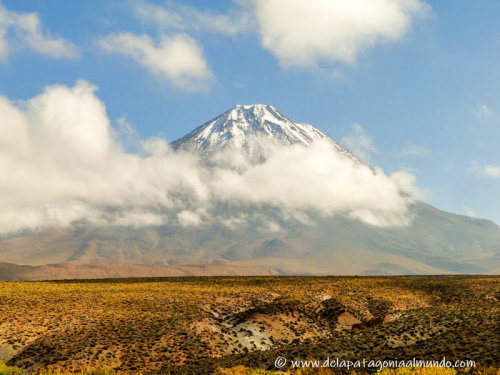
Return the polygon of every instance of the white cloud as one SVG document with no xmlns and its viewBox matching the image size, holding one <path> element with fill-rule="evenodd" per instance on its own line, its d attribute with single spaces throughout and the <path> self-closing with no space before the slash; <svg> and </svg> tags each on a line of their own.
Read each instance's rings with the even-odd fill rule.
<svg viewBox="0 0 500 375">
<path fill-rule="evenodd" d="M 358 124 L 351 124 L 351 130 L 352 134 L 342 139 L 342 144 L 346 146 L 347 148 L 366 162 L 369 162 L 372 153 L 377 151 L 377 149 L 374 145 L 371 137 L 367 135 L 364 129 Z"/>
<path fill-rule="evenodd" d="M 234 37 L 242 33 L 248 32 L 255 28 L 253 15 L 245 9 L 239 8 L 233 9 L 226 14 L 222 14 L 211 11 L 203 11 L 191 6 L 172 3 L 167 3 L 164 5 L 158 5 L 145 1 L 134 1 L 134 13 L 138 19 L 145 23 L 150 23 L 155 25 L 162 30 L 188 30 L 194 32 L 210 32 L 222 34 Z"/>
<path fill-rule="evenodd" d="M 104 105 L 95 95 L 95 87 L 84 81 L 71 88 L 59 85 L 47 87 L 41 95 L 22 103 L 14 103 L 0 96 L 0 170 L 0 232 L 16 231 L 24 227 L 35 228 L 66 226 L 77 220 L 84 219 L 97 225 L 146 224 L 166 222 L 166 211 L 186 207 L 192 202 L 205 201 L 208 197 L 206 187 L 199 175 L 196 158 L 189 155 L 155 155 L 145 158 L 123 152 L 121 145 L 116 143 Z"/>
<path fill-rule="evenodd" d="M 356 166 L 350 159 L 340 156 L 328 142 L 317 141 L 309 147 L 300 145 L 276 147 L 265 163 L 240 169 L 239 174 L 232 169 L 219 169 L 212 191 L 217 191 L 218 199 L 245 204 L 268 205 L 278 207 L 286 212 L 304 212 L 311 211 L 323 215 L 348 214 L 362 220 L 364 216 L 356 213 L 369 212 L 373 214 L 369 223 L 373 225 L 404 225 L 408 223 L 407 212 L 407 199 L 400 195 L 398 186 L 380 170 L 374 171 L 365 166 Z"/>
<path fill-rule="evenodd" d="M 422 157 L 427 155 L 431 152 L 426 148 L 421 146 L 415 145 L 410 142 L 407 142 L 404 147 L 401 153 L 404 155 L 420 157 Z"/>
<path fill-rule="evenodd" d="M 170 149 L 169 143 L 164 139 L 158 137 L 154 137 L 141 142 L 142 146 L 142 147 L 148 155 L 160 156 L 168 154 L 171 150 Z"/>
<path fill-rule="evenodd" d="M 149 35 L 138 35 L 123 32 L 125 33 L 109 35 L 99 41 L 100 46 L 106 51 L 110 53 L 115 53 L 130 57 L 143 67 L 152 73 L 161 77 L 165 78 L 174 85 L 186 91 L 205 91 L 213 75 L 208 67 L 201 47 L 194 39 L 185 34 L 179 34 L 172 36 L 161 36 L 157 44 Z"/>
<path fill-rule="evenodd" d="M 424 200 L 430 196 L 430 192 L 428 189 L 424 189 L 416 186 L 416 176 L 408 171 L 403 170 L 396 172 L 392 173 L 389 177 L 394 181 L 401 190 L 407 193 L 414 198 L 420 200 Z"/>
<path fill-rule="evenodd" d="M 494 165 L 485 165 L 484 169 L 486 174 L 487 175 L 491 177 L 500 177 L 500 166 Z"/>
<path fill-rule="evenodd" d="M 276 233 L 280 232 L 282 228 L 281 227 L 277 222 L 271 221 L 269 220 L 268 222 L 267 219 L 264 223 L 264 226 L 260 228 L 261 231 L 271 233 Z"/>
<path fill-rule="evenodd" d="M 117 129 L 115 130 L 114 135 L 115 139 L 122 143 L 126 147 L 135 151 L 136 152 L 140 152 L 142 145 L 139 139 L 139 135 L 136 129 L 132 124 L 128 122 L 126 116 L 124 115 L 116 120 L 116 125 Z"/>
<path fill-rule="evenodd" d="M 494 165 L 496 164 L 491 164 L 482 166 L 479 162 L 475 161 L 473 161 L 467 171 L 467 173 L 472 174 L 474 174 L 481 177 L 491 177 L 495 178 L 500 177 L 500 166 Z"/>
<path fill-rule="evenodd" d="M 329 63 L 334 62 L 353 64 L 362 53 L 377 44 L 398 41 L 408 32 L 414 19 L 425 16 L 431 7 L 419 0 L 312 0 L 308 1 L 298 0 L 255 0 L 255 10 L 262 46 L 272 52 L 284 67 L 294 66 L 311 67 L 323 62 Z"/>
<path fill-rule="evenodd" d="M 464 206 L 463 208 L 462 206 L 462 211 L 463 211 L 465 215 L 475 218 L 477 217 L 477 216 L 476 212 L 468 207 Z"/>
<path fill-rule="evenodd" d="M 164 5 L 158 5 L 145 1 L 139 0 L 134 2 L 134 15 L 144 23 L 156 25 L 160 30 L 179 30 L 189 33 L 213 32 L 235 37 L 241 34 L 253 32 L 259 34 L 261 46 L 275 55 L 283 66 L 315 67 L 323 63 L 340 63 L 352 65 L 360 55 L 375 45 L 399 41 L 411 28 L 412 22 L 417 18 L 424 18 L 431 8 L 421 0 L 263 0 L 235 1 L 235 6 L 226 13 L 219 13 L 208 10 L 202 11 L 194 7 L 168 2 Z"/>
<path fill-rule="evenodd" d="M 187 210 L 183 210 L 177 214 L 177 218 L 179 222 L 182 227 L 195 226 L 195 227 L 199 226 L 202 222 L 202 219 L 198 213 L 191 211 Z"/>
<path fill-rule="evenodd" d="M 36 52 L 54 58 L 66 59 L 79 57 L 80 53 L 77 47 L 72 43 L 61 38 L 52 38 L 48 32 L 44 32 L 39 17 L 36 13 L 19 13 L 8 10 L 0 4 L 0 59 L 5 61 L 13 48 L 19 48 L 20 46 L 27 47 Z"/>
<path fill-rule="evenodd" d="M 400 187 L 410 192 L 416 192 L 415 178 L 387 176 L 380 170 L 354 164 L 350 159 L 340 156 L 329 143 L 317 142 L 308 147 L 298 145 L 272 148 L 265 163 L 254 165 L 236 153 L 225 156 L 239 161 L 243 168 L 236 169 L 221 163 L 209 166 L 194 155 L 182 152 L 173 152 L 166 141 L 160 138 L 138 141 L 147 157 L 125 152 L 110 124 L 104 105 L 95 94 L 96 87 L 81 80 L 72 88 L 61 85 L 48 86 L 41 95 L 23 102 L 14 102 L 0 96 L 0 206 L 0 233 L 13 232 L 25 228 L 65 227 L 80 219 L 100 226 L 117 225 L 139 226 L 166 224 L 197 227 L 209 219 L 233 229 L 251 225 L 269 231 L 280 231 L 282 221 L 295 221 L 312 225 L 315 216 L 345 215 L 372 225 L 408 225 L 408 205 L 412 200 L 400 194 Z M 215 216 L 215 207 L 228 204 L 234 209 L 232 216 Z M 119 122 L 128 134 L 135 135 L 123 117 Z M 253 205 L 258 215 L 243 214 Z M 264 207 L 271 208 L 272 216 L 263 215 Z"/>
<path fill-rule="evenodd" d="M 473 113 L 476 117 L 478 119 L 482 119 L 491 117 L 491 111 L 487 105 L 483 104 L 479 104 L 473 111 Z"/>
</svg>

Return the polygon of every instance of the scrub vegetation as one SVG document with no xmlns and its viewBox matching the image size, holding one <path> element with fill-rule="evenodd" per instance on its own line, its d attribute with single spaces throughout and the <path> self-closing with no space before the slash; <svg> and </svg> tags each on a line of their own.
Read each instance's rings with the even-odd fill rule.
<svg viewBox="0 0 500 375">
<path fill-rule="evenodd" d="M 456 276 L 428 277 L 407 276 L 403 277 L 209 277 L 122 279 L 37 282 L 0 282 L 0 358 L 6 365 L 0 368 L 1 375 L 22 372 L 33 374 L 42 371 L 57 371 L 76 374 L 95 369 L 131 374 L 143 373 L 172 374 L 253 374 L 279 371 L 274 366 L 275 359 L 280 355 L 289 361 L 280 371 L 295 374 L 311 374 L 348 372 L 344 369 L 291 369 L 290 360 L 339 358 L 345 360 L 410 360 L 414 357 L 423 360 L 474 360 L 484 374 L 493 374 L 500 365 L 500 277 Z M 407 370 L 409 374 L 431 374 L 421 370 Z M 403 374 L 402 370 L 386 370 L 386 374 Z M 374 368 L 355 372 L 373 372 Z M 473 370 L 455 369 L 459 373 Z"/>
</svg>

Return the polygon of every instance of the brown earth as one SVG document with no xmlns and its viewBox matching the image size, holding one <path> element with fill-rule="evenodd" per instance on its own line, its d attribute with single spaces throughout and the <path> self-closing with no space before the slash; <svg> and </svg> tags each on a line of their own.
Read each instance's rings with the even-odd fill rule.
<svg viewBox="0 0 500 375">
<path fill-rule="evenodd" d="M 0 263 L 0 280 L 9 281 L 33 281 L 48 280 L 81 279 L 123 278 L 140 277 L 164 277 L 187 276 L 268 276 L 279 274 L 272 269 L 264 267 L 238 266 L 236 265 L 196 265 L 162 266 L 130 264 L 97 264 L 85 265 L 59 264 L 39 266 L 18 265 L 9 263 Z"/>
</svg>

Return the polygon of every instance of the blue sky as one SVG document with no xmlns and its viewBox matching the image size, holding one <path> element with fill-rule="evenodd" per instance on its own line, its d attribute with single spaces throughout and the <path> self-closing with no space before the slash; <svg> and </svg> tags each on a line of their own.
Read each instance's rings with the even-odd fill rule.
<svg viewBox="0 0 500 375">
<path fill-rule="evenodd" d="M 416 176 L 418 186 L 427 192 L 423 200 L 445 211 L 474 215 L 500 223 L 500 153 L 497 146 L 500 138 L 500 25 L 498 21 L 499 1 L 456 2 L 377 0 L 371 13 L 355 7 L 342 10 L 346 16 L 340 19 L 338 3 L 319 0 L 298 15 L 291 10 L 279 12 L 259 1 L 166 1 L 4 1 L 0 21 L 5 50 L 0 49 L 0 94 L 14 101 L 37 97 L 48 85 L 61 84 L 71 87 L 81 78 L 98 87 L 97 96 L 104 104 L 112 126 L 118 128 L 118 119 L 124 117 L 144 139 L 161 135 L 171 142 L 236 104 L 264 103 L 273 105 L 293 121 L 309 123 L 367 158 L 388 173 L 404 169 Z M 305 31 L 296 35 L 293 30 L 302 27 Z M 346 52 L 343 48 L 348 44 L 355 49 Z M 273 0 L 277 7 L 284 5 L 280 0 Z M 169 47 L 162 51 L 161 40 Z M 36 16 L 40 24 L 33 27 Z"/>
</svg>

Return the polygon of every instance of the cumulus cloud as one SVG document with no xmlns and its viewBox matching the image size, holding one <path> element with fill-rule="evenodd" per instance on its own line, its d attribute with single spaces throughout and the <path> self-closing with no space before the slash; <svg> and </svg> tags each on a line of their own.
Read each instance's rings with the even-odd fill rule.
<svg viewBox="0 0 500 375">
<path fill-rule="evenodd" d="M 186 91 L 205 91 L 213 75 L 207 64 L 201 47 L 196 40 L 185 34 L 179 34 L 171 36 L 162 35 L 156 43 L 148 34 L 138 35 L 124 32 L 119 34 L 112 34 L 103 38 L 98 42 L 104 51 L 130 57 L 150 72 L 166 79 L 174 85 Z"/>
<path fill-rule="evenodd" d="M 182 207 L 192 201 L 204 201 L 208 196 L 196 166 L 197 160 L 189 155 L 172 154 L 167 158 L 162 155 L 152 155 L 146 158 L 123 152 L 120 144 L 116 142 L 103 104 L 95 95 L 96 87 L 84 81 L 79 81 L 73 88 L 57 85 L 46 88 L 41 95 L 21 103 L 13 103 L 4 97 L 0 97 L 0 114 L 2 118 L 0 137 L 0 167 L 3 171 L 0 180 L 0 228 L 2 232 L 14 231 L 24 227 L 66 226 L 75 221 L 84 219 L 96 225 L 118 225 L 143 222 L 159 224 L 167 219 L 164 213 L 157 211 L 157 206 L 167 210 Z"/>
<path fill-rule="evenodd" d="M 491 111 L 487 105 L 483 104 L 479 104 L 473 111 L 473 113 L 476 117 L 478 119 L 483 119 L 491 117 Z"/>
<path fill-rule="evenodd" d="M 313 0 L 309 1 L 297 0 L 255 0 L 255 12 L 262 46 L 274 54 L 283 66 L 311 67 L 323 62 L 338 62 L 352 65 L 360 55 L 368 49 L 378 44 L 398 41 L 408 32 L 414 19 L 426 16 L 430 8 L 426 3 L 418 0 Z"/>
<path fill-rule="evenodd" d="M 351 124 L 351 135 L 347 136 L 342 139 L 342 142 L 345 146 L 362 159 L 367 162 L 369 162 L 372 153 L 377 151 L 377 148 L 374 146 L 372 138 L 368 135 L 366 133 L 363 127 L 358 124 Z"/>
<path fill-rule="evenodd" d="M 65 59 L 78 57 L 80 53 L 78 49 L 73 43 L 61 38 L 54 38 L 46 31 L 44 31 L 40 20 L 38 14 L 34 13 L 19 13 L 8 10 L 0 4 L 0 60 L 6 60 L 9 54 L 13 48 L 26 47 L 36 52 L 49 57 Z"/>
<path fill-rule="evenodd" d="M 479 162 L 475 161 L 471 163 L 471 164 L 467 170 L 467 173 L 476 175 L 482 177 L 491 177 L 495 178 L 500 177 L 500 166 L 494 164 L 482 165 Z"/>
<path fill-rule="evenodd" d="M 402 151 L 402 155 L 409 156 L 422 157 L 427 155 L 431 152 L 426 148 L 421 146 L 415 145 L 410 142 L 407 142 L 404 147 Z"/>
<path fill-rule="evenodd" d="M 15 102 L 0 96 L 0 170 L 0 233 L 14 232 L 24 228 L 64 227 L 80 221 L 101 226 L 117 225 L 138 226 L 163 224 L 194 227 L 217 221 L 231 230 L 251 225 L 266 231 L 280 231 L 284 220 L 312 224 L 316 216 L 344 215 L 371 225 L 405 225 L 409 223 L 408 208 L 412 199 L 401 193 L 401 188 L 413 192 L 415 180 L 409 175 L 387 176 L 379 169 L 373 170 L 340 155 L 326 142 L 317 142 L 308 147 L 299 145 L 270 148 L 266 162 L 256 164 L 236 153 L 225 156 L 240 161 L 237 167 L 223 163 L 206 163 L 195 155 L 183 152 L 173 152 L 166 140 L 159 138 L 138 141 L 145 157 L 125 151 L 106 114 L 105 106 L 95 94 L 96 87 L 81 80 L 73 87 L 58 85 L 48 87 L 40 95 L 23 102 Z M 130 134 L 135 134 L 124 117 L 117 122 Z M 233 209 L 222 214 L 217 208 L 228 205 Z"/>
</svg>

